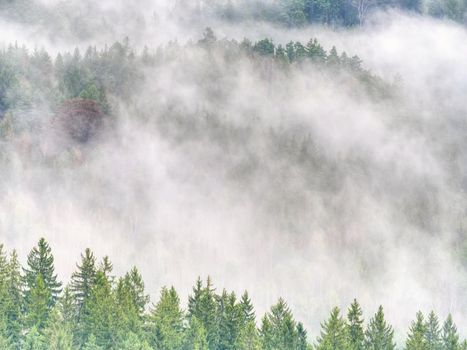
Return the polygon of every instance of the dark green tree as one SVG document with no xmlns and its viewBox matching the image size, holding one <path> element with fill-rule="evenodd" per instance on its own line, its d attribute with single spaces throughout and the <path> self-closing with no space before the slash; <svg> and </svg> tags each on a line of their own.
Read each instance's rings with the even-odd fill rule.
<svg viewBox="0 0 467 350">
<path fill-rule="evenodd" d="M 427 331 L 427 327 L 424 321 L 423 313 L 418 312 L 416 316 L 416 320 L 412 322 L 409 331 L 406 342 L 406 350 L 427 350 L 426 335 Z"/>
<path fill-rule="evenodd" d="M 457 328 L 453 321 L 451 314 L 449 314 L 446 320 L 443 325 L 442 332 L 442 349 L 445 350 L 459 350 L 459 336 L 457 330 Z"/>
<path fill-rule="evenodd" d="M 256 53 L 261 56 L 267 56 L 271 57 L 274 56 L 275 50 L 275 46 L 272 41 L 273 40 L 268 39 L 264 39 L 255 43 L 253 50 Z"/>
<path fill-rule="evenodd" d="M 395 350 L 395 345 L 393 340 L 394 332 L 392 328 L 386 321 L 384 315 L 383 307 L 380 305 L 376 314 L 370 321 L 366 330 L 365 335 L 365 349 L 370 350 Z"/>
<path fill-rule="evenodd" d="M 81 254 L 81 263 L 77 265 L 77 271 L 73 272 L 71 279 L 70 289 L 69 290 L 72 294 L 75 301 L 78 314 L 78 322 L 83 308 L 84 303 L 89 299 L 93 287 L 95 282 L 97 269 L 96 266 L 96 260 L 92 252 L 89 248 L 86 248 L 84 254 Z"/>
<path fill-rule="evenodd" d="M 84 307 L 82 319 L 83 329 L 83 334 L 88 339 L 78 339 L 82 345 L 87 342 L 92 333 L 96 339 L 96 344 L 107 350 L 115 345 L 119 334 L 117 315 L 117 307 L 115 297 L 112 291 L 110 283 L 103 271 L 96 272 L 96 280 L 91 292 L 89 300 Z"/>
<path fill-rule="evenodd" d="M 428 316 L 428 319 L 426 325 L 425 339 L 426 343 L 426 350 L 441 350 L 441 335 L 439 326 L 439 322 L 437 317 L 433 311 L 431 311 Z"/>
<path fill-rule="evenodd" d="M 347 350 L 351 349 L 349 340 L 348 335 L 348 330 L 346 326 L 345 322 L 341 316 L 339 308 L 335 307 L 331 312 L 330 316 L 328 320 L 321 324 L 321 331 L 320 336 L 317 340 L 316 350 Z"/>
<path fill-rule="evenodd" d="M 243 323 L 246 323 L 251 321 L 255 322 L 255 315 L 254 308 L 248 293 L 247 291 L 244 291 L 240 300 L 240 308 L 241 310 Z"/>
<path fill-rule="evenodd" d="M 261 331 L 261 336 L 264 349 L 273 349 L 284 350 L 296 347 L 298 342 L 298 336 L 296 327 L 296 323 L 288 306 L 284 300 L 280 298 L 277 304 L 271 307 L 270 312 L 265 315 L 262 322 Z"/>
<path fill-rule="evenodd" d="M 173 350 L 180 349 L 184 343 L 184 314 L 180 307 L 180 300 L 176 291 L 173 287 L 169 289 L 164 287 L 161 292 L 160 299 L 152 311 L 150 317 L 150 328 L 149 326 L 151 345 L 156 349 L 160 349 Z"/>
<path fill-rule="evenodd" d="M 351 350 L 364 350 L 364 339 L 363 320 L 361 307 L 355 298 L 348 309 L 347 318 L 347 325 L 348 331 L 349 345 Z"/>
<path fill-rule="evenodd" d="M 45 327 L 49 314 L 51 310 L 49 303 L 50 303 L 51 295 L 49 288 L 48 289 L 46 285 L 41 274 L 38 274 L 35 282 L 33 287 L 29 291 L 28 299 L 27 310 L 25 317 L 25 322 L 27 327 L 36 329 L 40 331 Z"/>
<path fill-rule="evenodd" d="M 297 335 L 298 339 L 297 344 L 297 350 L 308 350 L 310 349 L 310 345 L 308 343 L 307 336 L 307 332 L 302 323 L 300 321 L 297 325 Z"/>
<path fill-rule="evenodd" d="M 218 335 L 217 300 L 214 289 L 210 278 L 208 277 L 206 285 L 204 288 L 201 279 L 198 279 L 194 288 L 193 289 L 193 294 L 189 297 L 188 304 L 188 319 L 195 317 L 197 322 L 201 323 L 202 327 L 206 333 L 207 340 L 209 349 L 216 349 L 219 340 Z"/>
<path fill-rule="evenodd" d="M 54 306 L 62 289 L 61 288 L 62 284 L 59 282 L 55 273 L 54 260 L 51 249 L 49 245 L 43 237 L 38 241 L 38 246 L 32 249 L 27 258 L 27 268 L 23 268 L 25 285 L 24 298 L 25 298 L 26 308 L 30 307 L 32 293 L 36 289 L 38 281 L 42 282 L 48 295 L 47 306 L 50 310 Z"/>
</svg>

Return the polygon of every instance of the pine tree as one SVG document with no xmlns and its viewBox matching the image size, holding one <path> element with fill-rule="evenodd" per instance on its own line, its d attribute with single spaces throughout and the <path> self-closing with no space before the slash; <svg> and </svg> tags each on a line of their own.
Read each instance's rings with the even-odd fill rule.
<svg viewBox="0 0 467 350">
<path fill-rule="evenodd" d="M 151 344 L 156 349 L 175 350 L 180 349 L 184 341 L 184 314 L 180 307 L 180 300 L 176 291 L 173 287 L 169 289 L 164 287 L 161 292 L 160 299 L 151 313 L 150 320 L 150 334 Z"/>
<path fill-rule="evenodd" d="M 296 325 L 291 312 L 286 303 L 281 297 L 277 304 L 271 307 L 270 312 L 265 315 L 262 322 L 261 333 L 263 345 L 266 349 L 273 349 L 284 350 L 295 347 L 298 341 L 298 337 L 296 329 Z"/>
<path fill-rule="evenodd" d="M 114 278 L 111 274 L 113 270 L 113 265 L 110 260 L 108 256 L 104 256 L 104 257 L 99 265 L 98 271 L 99 269 L 104 275 L 111 285 L 113 284 Z"/>
<path fill-rule="evenodd" d="M 426 343 L 426 350 L 441 350 L 441 336 L 439 326 L 439 322 L 437 317 L 433 311 L 431 311 L 428 318 L 426 325 L 425 339 Z"/>
<path fill-rule="evenodd" d="M 370 321 L 368 325 L 367 329 L 365 333 L 365 349 L 370 350 L 395 350 L 395 345 L 393 341 L 394 333 L 392 326 L 388 325 L 384 317 L 384 313 L 382 305 L 380 306 L 376 314 Z"/>
<path fill-rule="evenodd" d="M 71 292 L 69 287 L 66 287 L 63 292 L 62 296 L 59 300 L 58 307 L 60 314 L 62 315 L 63 321 L 66 324 L 71 328 L 76 326 L 76 313 L 77 315 L 76 307 L 76 303 L 74 298 Z"/>
<path fill-rule="evenodd" d="M 245 291 L 242 295 L 240 302 L 240 307 L 242 314 L 242 322 L 245 324 L 249 323 L 250 321 L 255 322 L 255 315 L 254 308 L 250 299 L 247 291 Z"/>
<path fill-rule="evenodd" d="M 38 330 L 42 330 L 45 326 L 49 315 L 50 309 L 49 303 L 51 299 L 51 294 L 45 283 L 41 274 L 37 274 L 35 285 L 29 290 L 29 295 L 28 306 L 26 316 L 26 325 L 29 327 L 33 327 Z"/>
<path fill-rule="evenodd" d="M 347 316 L 348 323 L 347 328 L 348 326 L 348 333 L 350 349 L 353 350 L 364 350 L 364 335 L 363 324 L 362 311 L 359 304 L 355 298 L 349 308 Z"/>
<path fill-rule="evenodd" d="M 229 294 L 225 289 L 222 294 L 218 299 L 218 305 L 217 312 L 219 335 L 219 342 L 218 349 L 235 349 L 242 323 L 243 314 L 239 304 L 237 302 L 236 296 L 233 292 Z"/>
<path fill-rule="evenodd" d="M 97 270 L 95 264 L 96 260 L 91 250 L 88 247 L 82 255 L 81 253 L 81 264 L 77 264 L 77 271 L 73 272 L 71 279 L 70 290 L 75 300 L 78 313 L 78 321 L 80 316 L 83 305 L 87 300 L 90 297 L 91 291 L 95 282 L 96 274 Z"/>
<path fill-rule="evenodd" d="M 135 304 L 131 289 L 131 287 L 124 276 L 118 280 L 117 285 L 115 290 L 115 294 L 117 306 L 117 314 L 116 318 L 118 325 L 119 330 L 125 333 L 131 332 L 138 333 L 141 331 L 141 318 L 138 311 L 138 306 Z"/>
<path fill-rule="evenodd" d="M 124 280 L 126 285 L 128 286 L 132 301 L 136 308 L 140 318 L 143 314 L 149 301 L 149 296 L 145 294 L 145 288 L 142 276 L 141 275 L 136 267 L 133 267 L 125 276 Z"/>
<path fill-rule="evenodd" d="M 457 332 L 457 328 L 453 321 L 451 314 L 449 314 L 445 322 L 444 323 L 442 331 L 442 349 L 445 350 L 459 350 L 459 336 Z"/>
<path fill-rule="evenodd" d="M 61 291 L 61 284 L 57 279 L 57 275 L 55 274 L 54 259 L 50 247 L 43 237 L 38 241 L 38 246 L 33 248 L 27 258 L 27 262 L 28 268 L 22 269 L 24 270 L 25 292 L 24 296 L 27 308 L 30 307 L 32 291 L 36 288 L 36 283 L 40 280 L 42 281 L 47 292 L 49 299 L 47 302 L 47 306 L 50 310 L 57 300 Z M 38 276 L 42 277 L 39 280 Z"/>
<path fill-rule="evenodd" d="M 331 312 L 330 316 L 328 320 L 321 324 L 321 331 L 320 336 L 317 341 L 316 350 L 349 350 L 350 346 L 348 336 L 346 325 L 340 314 L 339 308 L 335 307 Z"/>
<path fill-rule="evenodd" d="M 335 47 L 333 46 L 328 56 L 327 55 L 327 59 L 326 63 L 330 66 L 333 67 L 338 65 L 340 64 L 340 60 L 339 56 Z"/>
<path fill-rule="evenodd" d="M 306 47 L 308 57 L 312 59 L 313 61 L 318 62 L 325 62 L 326 58 L 326 52 L 316 39 L 310 39 Z"/>
<path fill-rule="evenodd" d="M 7 337 L 8 313 L 9 304 L 10 304 L 8 289 L 8 262 L 7 257 L 2 244 L 0 244 L 0 336 Z"/>
<path fill-rule="evenodd" d="M 297 350 L 307 350 L 309 349 L 309 345 L 307 339 L 307 332 L 301 322 L 300 321 L 297 325 L 297 335 L 298 337 Z"/>
<path fill-rule="evenodd" d="M 22 297 L 23 291 L 21 272 L 21 268 L 16 251 L 12 251 L 8 265 L 8 307 L 6 311 L 7 315 L 7 336 L 11 341 L 12 344 L 17 345 L 20 343 L 22 324 L 22 311 L 24 302 Z M 18 346 L 14 347 L 18 349 Z"/>
<path fill-rule="evenodd" d="M 425 325 L 423 314 L 419 311 L 416 316 L 416 320 L 412 322 L 407 338 L 406 343 L 406 350 L 427 350 L 426 336 L 427 330 L 426 323 Z"/>
<path fill-rule="evenodd" d="M 76 340 L 84 344 L 88 339 L 84 338 L 92 334 L 96 337 L 96 344 L 106 349 L 112 347 L 115 343 L 120 333 L 118 328 L 116 327 L 117 323 L 116 314 L 117 316 L 117 305 L 109 281 L 103 271 L 97 271 L 95 285 L 93 286 L 89 300 L 85 305 L 85 310 L 83 310 L 82 322 L 83 328 L 82 338 Z"/>
<path fill-rule="evenodd" d="M 209 349 L 212 350 L 216 349 L 219 340 L 218 337 L 218 326 L 216 314 L 217 312 L 217 305 L 215 292 L 210 279 L 208 276 L 207 282 L 204 288 L 201 281 L 202 280 L 198 279 L 194 288 L 193 289 L 193 295 L 189 296 L 188 309 L 188 318 L 190 319 L 194 317 L 201 323 L 206 334 Z"/>
</svg>

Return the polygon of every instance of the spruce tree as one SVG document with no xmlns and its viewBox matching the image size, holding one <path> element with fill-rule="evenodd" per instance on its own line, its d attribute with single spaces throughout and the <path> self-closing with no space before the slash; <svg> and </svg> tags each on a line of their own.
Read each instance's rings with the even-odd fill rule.
<svg viewBox="0 0 467 350">
<path fill-rule="evenodd" d="M 219 304 L 217 310 L 219 334 L 219 343 L 218 347 L 221 349 L 235 349 L 235 348 L 242 324 L 242 311 L 233 292 L 229 294 L 225 289 L 222 294 L 218 299 Z"/>
<path fill-rule="evenodd" d="M 129 332 L 140 333 L 142 325 L 142 320 L 138 310 L 138 307 L 135 303 L 132 293 L 130 284 L 127 281 L 125 277 L 123 277 L 118 279 L 115 291 L 116 302 L 117 310 L 116 320 L 118 323 L 118 328 L 122 333 L 122 335 Z"/>
<path fill-rule="evenodd" d="M 453 321 L 451 314 L 449 314 L 445 322 L 444 323 L 442 331 L 442 349 L 445 350 L 459 350 L 459 336 L 457 330 L 457 328 Z"/>
<path fill-rule="evenodd" d="M 21 268 L 16 251 L 12 251 L 8 265 L 8 306 L 6 311 L 7 313 L 7 336 L 11 341 L 15 349 L 19 349 L 22 327 L 22 311 L 24 302 L 22 297 L 23 291 L 23 287 L 21 273 Z"/>
<path fill-rule="evenodd" d="M 393 340 L 394 332 L 392 328 L 386 321 L 384 315 L 383 307 L 381 305 L 376 314 L 370 321 L 366 330 L 365 335 L 365 350 L 395 350 L 395 345 Z"/>
<path fill-rule="evenodd" d="M 164 287 L 161 292 L 160 298 L 150 316 L 150 335 L 151 345 L 156 349 L 160 349 L 173 350 L 180 349 L 184 342 L 184 314 L 180 307 L 180 300 L 176 291 L 173 287 L 169 289 Z"/>
<path fill-rule="evenodd" d="M 145 287 L 143 279 L 139 271 L 135 266 L 124 276 L 124 281 L 127 286 L 129 290 L 133 305 L 135 306 L 137 311 L 138 315 L 142 318 L 149 300 L 149 296 L 145 294 Z"/>
<path fill-rule="evenodd" d="M 58 308 L 61 315 L 62 315 L 63 321 L 66 324 L 71 328 L 77 327 L 77 319 L 76 315 L 77 313 L 75 300 L 71 292 L 69 287 L 66 287 L 63 292 L 59 300 L 58 304 Z"/>
<path fill-rule="evenodd" d="M 212 285 L 210 278 L 208 276 L 207 282 L 204 288 L 201 281 L 202 280 L 198 279 L 194 288 L 193 289 L 193 295 L 189 296 L 188 309 L 188 318 L 190 319 L 194 317 L 201 323 L 206 334 L 209 349 L 212 350 L 216 349 L 219 341 L 218 335 L 217 304 L 215 290 Z"/>
<path fill-rule="evenodd" d="M 41 274 L 37 274 L 36 281 L 33 287 L 29 290 L 29 294 L 26 317 L 26 325 L 31 328 L 33 327 L 38 330 L 42 330 L 45 326 L 49 315 L 50 309 L 49 303 L 51 299 L 51 294 L 45 283 Z"/>
<path fill-rule="evenodd" d="M 95 282 L 96 274 L 97 270 L 96 266 L 96 260 L 91 250 L 88 247 L 82 255 L 81 253 L 81 264 L 77 264 L 77 271 L 73 272 L 71 279 L 70 290 L 75 300 L 79 319 L 83 305 L 87 300 L 90 297 L 91 291 Z"/>
<path fill-rule="evenodd" d="M 240 307 L 242 314 L 242 322 L 245 324 L 249 323 L 250 321 L 255 322 L 255 314 L 253 305 L 247 291 L 245 291 L 242 295 L 240 302 Z"/>
<path fill-rule="evenodd" d="M 307 332 L 301 322 L 300 321 L 297 325 L 297 335 L 298 339 L 297 346 L 297 350 L 307 350 L 309 349 L 309 345 L 307 339 Z"/>
<path fill-rule="evenodd" d="M 2 244 L 0 244 L 0 336 L 8 337 L 7 333 L 8 315 L 8 310 L 10 302 L 9 298 L 8 287 L 8 262 L 7 257 Z"/>
<path fill-rule="evenodd" d="M 348 334 L 345 322 L 340 315 L 340 311 L 338 307 L 335 307 L 331 312 L 330 316 L 328 320 L 321 324 L 321 331 L 320 336 L 317 341 L 316 350 L 349 350 L 350 346 L 348 336 Z"/>
<path fill-rule="evenodd" d="M 104 257 L 99 265 L 98 270 L 102 272 L 106 278 L 110 283 L 112 285 L 114 281 L 114 276 L 111 275 L 111 274 L 113 270 L 113 265 L 110 260 L 108 256 L 104 256 Z"/>
<path fill-rule="evenodd" d="M 83 310 L 82 323 L 83 326 L 81 335 L 81 339 L 77 339 L 81 344 L 86 343 L 90 334 L 94 335 L 96 339 L 96 344 L 106 349 L 115 345 L 116 340 L 120 333 L 116 326 L 118 323 L 116 318 L 117 314 L 117 307 L 115 297 L 112 291 L 109 281 L 103 271 L 98 271 L 96 275 L 96 282 L 92 289 L 89 300 L 85 305 L 85 310 Z"/>
<path fill-rule="evenodd" d="M 426 338 L 427 328 L 424 319 L 423 314 L 419 311 L 416 315 L 416 320 L 412 322 L 407 338 L 406 343 L 406 350 L 427 350 L 427 345 Z"/>
<path fill-rule="evenodd" d="M 347 319 L 347 324 L 349 341 L 350 349 L 353 350 L 364 350 L 364 335 L 363 324 L 362 311 L 360 306 L 356 299 L 354 299 L 350 306 L 348 310 Z"/>
<path fill-rule="evenodd" d="M 428 319 L 426 325 L 425 339 L 426 343 L 426 350 L 441 350 L 441 335 L 439 327 L 439 322 L 437 317 L 432 310 L 428 316 Z"/>
<path fill-rule="evenodd" d="M 61 284 L 57 279 L 57 275 L 55 274 L 54 259 L 50 247 L 43 237 L 38 241 L 38 246 L 32 249 L 27 258 L 27 268 L 23 269 L 24 273 L 25 289 L 24 298 L 28 309 L 31 305 L 31 295 L 36 287 L 36 283 L 40 280 L 42 281 L 47 292 L 49 299 L 47 302 L 47 306 L 50 310 L 53 307 L 57 300 L 61 291 Z"/>
<path fill-rule="evenodd" d="M 293 318 L 292 314 L 286 302 L 281 297 L 277 304 L 271 307 L 270 312 L 265 315 L 262 322 L 261 333 L 263 344 L 267 349 L 287 349 L 295 347 L 298 341 L 298 336 L 296 328 L 296 323 Z"/>
</svg>

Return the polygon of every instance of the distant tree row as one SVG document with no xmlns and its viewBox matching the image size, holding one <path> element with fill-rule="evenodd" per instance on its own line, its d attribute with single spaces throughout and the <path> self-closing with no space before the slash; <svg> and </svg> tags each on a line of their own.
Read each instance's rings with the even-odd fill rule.
<svg viewBox="0 0 467 350">
<path fill-rule="evenodd" d="M 351 304 L 345 318 L 337 307 L 332 310 L 328 319 L 321 324 L 321 332 L 315 340 L 308 336 L 303 324 L 295 320 L 285 300 L 281 299 L 258 321 L 252 302 L 246 290 L 239 298 L 235 293 L 222 290 L 219 294 L 208 277 L 206 283 L 198 279 L 188 299 L 187 310 L 182 309 L 180 299 L 174 287 L 162 287 L 159 300 L 151 304 L 145 288 L 142 276 L 135 266 L 122 277 L 113 276 L 110 258 L 104 257 L 99 263 L 90 248 L 84 251 L 68 284 L 64 286 L 55 273 L 54 259 L 51 248 L 44 239 L 40 239 L 37 246 L 28 254 L 26 266 L 22 268 L 15 250 L 9 256 L 0 244 L 0 349 L 5 350 L 68 350 L 72 349 L 93 350 L 105 349 L 134 350 L 182 350 L 186 349 L 207 350 L 229 349 L 244 350 L 392 350 L 396 348 L 393 328 L 385 319 L 383 308 L 379 307 L 376 313 L 365 326 L 360 306 L 356 300 Z M 431 311 L 426 319 L 419 311 L 411 325 L 403 349 L 408 350 L 467 350 L 467 342 L 461 342 L 451 315 L 441 326 L 436 315 Z"/>
<path fill-rule="evenodd" d="M 128 39 L 100 49 L 89 47 L 83 52 L 76 48 L 73 52 L 60 53 L 54 58 L 43 49 L 36 49 L 31 52 L 24 46 L 10 45 L 0 51 L 0 138 L 7 132 L 18 132 L 30 126 L 31 118 L 23 118 L 24 114 L 32 110 L 36 111 L 47 110 L 55 111 L 68 100 L 78 98 L 96 101 L 104 113 L 111 114 L 111 105 L 110 98 L 114 97 L 122 102 L 130 102 L 143 85 L 146 70 L 160 67 L 173 61 L 190 57 L 188 52 L 199 52 L 203 54 L 206 65 L 216 64 L 212 57 L 221 57 L 223 63 L 217 70 L 221 76 L 222 70 L 246 60 L 260 68 L 258 72 L 281 72 L 286 73 L 295 66 L 313 64 L 322 69 L 338 69 L 349 73 L 372 88 L 380 88 L 384 86 L 381 81 L 362 68 L 362 62 L 358 56 L 348 56 L 345 52 L 339 53 L 334 46 L 328 53 L 315 38 L 304 44 L 297 42 L 289 42 L 285 46 L 277 45 L 267 38 L 253 43 L 247 39 L 240 41 L 223 39 L 219 41 L 211 29 L 207 28 L 202 38 L 198 41 L 180 45 L 175 41 L 153 51 L 146 47 L 138 53 L 129 45 Z M 214 83 L 218 77 L 208 75 L 204 81 Z M 183 65 L 191 65 L 188 59 Z M 8 122 L 2 121 L 6 115 Z"/>
<path fill-rule="evenodd" d="M 214 15 L 233 22 L 244 20 L 261 20 L 295 27 L 310 24 L 321 24 L 335 26 L 352 26 L 363 24 L 368 14 L 373 11 L 378 10 L 397 9 L 411 13 L 423 14 L 439 18 L 445 18 L 457 21 L 461 23 L 467 23 L 467 0 L 461 0 L 330 0 L 291 0 L 263 1 L 220 0 L 216 1 L 200 0 L 195 1 L 178 0 L 173 15 L 183 13 L 183 9 L 191 9 L 190 13 L 195 19 L 201 16 L 207 17 Z"/>
</svg>

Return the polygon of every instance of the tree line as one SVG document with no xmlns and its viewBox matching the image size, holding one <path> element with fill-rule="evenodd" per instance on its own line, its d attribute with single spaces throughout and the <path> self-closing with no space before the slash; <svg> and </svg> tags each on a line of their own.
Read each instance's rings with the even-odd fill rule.
<svg viewBox="0 0 467 350">
<path fill-rule="evenodd" d="M 258 67 L 257 71 L 270 75 L 274 73 L 287 73 L 308 64 L 316 65 L 320 70 L 339 70 L 355 77 L 372 91 L 384 93 L 388 91 L 387 84 L 363 68 L 362 60 L 358 56 L 340 52 L 334 47 L 327 52 L 315 37 L 307 42 L 292 41 L 284 45 L 275 43 L 268 38 L 254 42 L 247 39 L 241 41 L 224 39 L 218 39 L 212 29 L 207 28 L 200 40 L 181 45 L 176 40 L 154 50 L 144 47 L 140 52 L 131 47 L 128 39 L 99 49 L 92 45 L 83 52 L 77 48 L 72 52 L 62 52 L 53 57 L 44 49 L 31 50 L 16 43 L 9 45 L 0 51 L 0 139 L 8 133 L 17 134 L 35 126 L 31 124 L 39 120 L 22 117 L 29 111 L 43 110 L 45 115 L 49 111 L 55 111 L 68 100 L 75 98 L 95 100 L 106 114 L 111 114 L 111 104 L 109 96 L 122 102 L 130 103 L 147 77 L 145 73 L 148 69 L 156 69 L 172 62 L 189 57 L 188 52 L 201 52 L 205 57 L 205 64 L 212 66 L 217 64 L 219 68 L 212 72 L 221 76 L 226 67 L 241 65 L 246 59 L 248 63 Z M 216 61 L 213 57 L 222 58 Z M 213 75 L 212 80 L 218 78 Z"/>
<path fill-rule="evenodd" d="M 231 0 L 220 0 L 216 1 L 204 0 L 177 0 L 172 15 L 177 18 L 186 8 L 191 9 L 189 19 L 196 22 L 201 17 L 207 18 L 214 15 L 228 21 L 235 22 L 246 20 L 266 21 L 292 27 L 298 27 L 313 24 L 318 24 L 336 27 L 350 27 L 363 24 L 368 14 L 373 11 L 395 9 L 409 13 L 453 20 L 463 24 L 467 23 L 467 0 L 461 0 L 329 0 L 283 0 L 271 1 L 257 0 L 253 1 Z"/>
<path fill-rule="evenodd" d="M 322 322 L 319 336 L 314 339 L 308 335 L 302 323 L 295 320 L 291 310 L 283 299 L 279 299 L 261 319 L 257 319 L 253 304 L 246 290 L 239 298 L 235 293 L 224 290 L 217 292 L 209 277 L 205 282 L 198 278 L 189 296 L 186 311 L 182 308 L 179 295 L 173 287 L 162 287 L 158 301 L 151 304 L 141 274 L 135 266 L 121 277 L 114 276 L 112 262 L 106 256 L 99 262 L 89 248 L 83 252 L 68 284 L 64 285 L 56 275 L 52 250 L 46 239 L 41 238 L 28 255 L 26 265 L 22 267 L 15 251 L 8 254 L 0 244 L 0 350 L 107 350 L 111 349 L 128 350 L 176 350 L 180 349 L 213 350 L 225 349 L 254 350 L 396 350 L 393 327 L 386 321 L 383 306 L 379 307 L 375 315 L 365 325 L 359 303 L 354 299 L 344 316 L 337 307 L 332 309 L 328 319 Z M 426 318 L 418 312 L 408 331 L 406 341 L 401 348 L 408 350 L 467 350 L 467 341 L 462 341 L 450 314 L 442 325 L 433 311 Z"/>
</svg>

